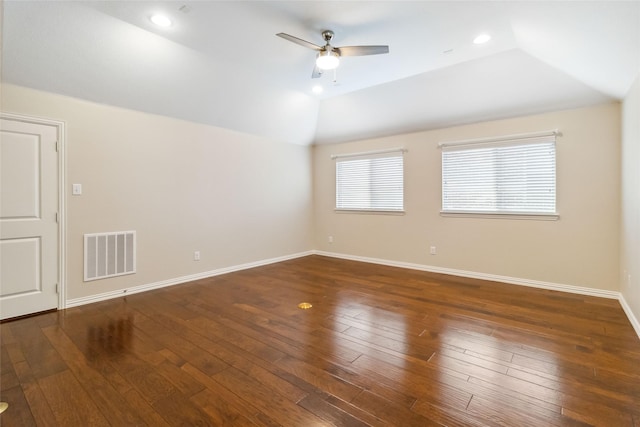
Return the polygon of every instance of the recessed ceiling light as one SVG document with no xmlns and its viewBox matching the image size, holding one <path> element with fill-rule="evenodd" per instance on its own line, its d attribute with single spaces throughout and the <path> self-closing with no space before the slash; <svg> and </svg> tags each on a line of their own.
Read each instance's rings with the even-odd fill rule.
<svg viewBox="0 0 640 427">
<path fill-rule="evenodd" d="M 319 85 L 317 85 L 312 88 L 312 92 L 316 94 L 319 94 L 323 92 L 323 87 Z"/>
<path fill-rule="evenodd" d="M 164 27 L 168 27 L 172 25 L 172 22 L 167 16 L 158 14 L 155 14 L 150 17 L 151 22 L 159 26 Z"/>
<path fill-rule="evenodd" d="M 491 36 L 487 34 L 481 34 L 477 36 L 473 41 L 474 44 L 483 44 L 487 42 L 491 39 Z"/>
</svg>

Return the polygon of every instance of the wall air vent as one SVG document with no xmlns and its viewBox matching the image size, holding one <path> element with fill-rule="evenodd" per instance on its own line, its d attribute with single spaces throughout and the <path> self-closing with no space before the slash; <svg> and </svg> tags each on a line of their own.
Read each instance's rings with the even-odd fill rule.
<svg viewBox="0 0 640 427">
<path fill-rule="evenodd" d="M 136 231 L 125 231 L 123 232 L 97 233 L 84 235 L 84 282 L 89 281 L 128 274 L 132 274 L 136 272 Z"/>
</svg>

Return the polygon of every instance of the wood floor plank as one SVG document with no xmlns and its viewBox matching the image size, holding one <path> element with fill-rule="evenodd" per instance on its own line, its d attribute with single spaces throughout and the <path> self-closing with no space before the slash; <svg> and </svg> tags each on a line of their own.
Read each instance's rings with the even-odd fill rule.
<svg viewBox="0 0 640 427">
<path fill-rule="evenodd" d="M 190 361 L 194 365 L 207 374 L 212 375 L 225 369 L 229 366 L 214 355 L 208 352 L 201 347 L 195 345 L 178 335 L 169 333 L 165 327 L 156 321 L 144 321 L 135 326 L 150 336 L 152 336 L 173 352 L 183 358 Z"/>
<path fill-rule="evenodd" d="M 388 422 L 383 420 L 351 403 L 344 401 L 333 396 L 328 396 L 326 399 L 327 403 L 350 414 L 356 418 L 363 421 L 367 425 L 375 427 L 389 426 L 393 426 L 394 422 Z"/>
<path fill-rule="evenodd" d="M 15 387 L 20 385 L 20 383 L 6 348 L 5 346 L 0 348 L 0 373 L 2 380 L 0 384 L 0 393 L 4 391 Z"/>
<path fill-rule="evenodd" d="M 32 370 L 28 363 L 25 359 L 20 346 L 19 342 L 11 340 L 9 344 L 4 344 L 21 386 L 23 395 L 29 405 L 29 409 L 37 425 L 54 425 L 54 416 L 50 406 L 34 375 Z M 3 423 L 6 418 L 13 419 L 14 412 L 18 412 L 16 419 L 21 419 L 28 418 L 28 414 L 22 414 L 20 407 L 14 408 L 11 399 L 6 399 L 12 409 L 0 415 Z M 15 393 L 16 396 L 21 399 L 20 393 Z M 6 415 L 8 412 L 11 416 Z"/>
<path fill-rule="evenodd" d="M 360 388 L 368 390 L 390 401 L 402 406 L 411 407 L 414 403 L 418 394 L 415 391 L 408 387 L 401 391 L 397 390 L 395 381 L 389 379 L 383 375 L 376 371 L 369 371 L 357 368 L 353 363 L 339 365 L 316 359 L 308 359 L 308 361 L 317 366 L 324 366 L 324 369 L 332 375 Z"/>
<path fill-rule="evenodd" d="M 542 410 L 538 407 L 522 405 L 517 407 L 501 404 L 498 402 L 474 396 L 468 406 L 467 412 L 474 415 L 488 423 L 504 427 L 537 425 L 560 426 L 567 425 L 570 421 L 565 418 L 562 414 Z"/>
<path fill-rule="evenodd" d="M 282 426 L 332 425 L 337 426 L 625 426 L 640 427 L 640 342 L 618 301 L 338 259 L 314 255 L 79 307 L 0 323 L 0 400 L 9 401 L 10 408 L 0 415 L 1 426 L 149 425 Z M 296 305 L 304 300 L 314 304 L 310 310 L 300 310 Z"/>
<path fill-rule="evenodd" d="M 24 394 L 23 389 L 19 386 L 3 388 L 0 398 L 0 401 L 5 402 L 10 402 L 11 412 L 18 415 L 14 417 L 2 417 L 0 414 L 0 422 L 3 427 L 26 427 L 37 426 L 36 420 L 33 416 L 28 402 Z"/>
<path fill-rule="evenodd" d="M 317 395 L 312 394 L 306 396 L 298 402 L 298 405 L 304 408 L 315 415 L 329 422 L 334 425 L 349 427 L 366 427 L 368 424 L 349 413 L 344 411 L 337 407 L 330 404 L 327 400 L 323 399 Z"/>
<path fill-rule="evenodd" d="M 19 339 L 20 348 L 25 361 L 29 364 L 35 377 L 52 375 L 63 371 L 67 368 L 60 356 L 44 337 L 42 330 L 33 319 L 27 318 L 16 321 L 10 324 L 13 335 Z"/>
<path fill-rule="evenodd" d="M 38 379 L 38 383 L 50 406 L 54 415 L 58 425 L 69 426 L 109 426 L 110 424 L 107 419 L 100 411 L 91 398 L 91 397 L 82 387 L 70 371 L 62 371 L 62 372 Z"/>
<path fill-rule="evenodd" d="M 122 376 L 128 379 L 136 390 L 152 405 L 159 400 L 161 400 L 175 393 L 177 389 L 171 382 L 157 371 L 156 366 L 148 363 L 143 360 L 131 355 L 119 358 L 117 368 Z"/>
<path fill-rule="evenodd" d="M 254 426 L 258 425 L 223 399 L 218 395 L 214 394 L 210 389 L 206 388 L 204 390 L 191 398 L 192 401 L 208 414 L 213 425 L 218 426 Z"/>
<path fill-rule="evenodd" d="M 348 402 L 361 392 L 361 388 L 342 379 L 332 375 L 322 367 L 318 367 L 295 358 L 287 356 L 275 362 L 282 369 L 307 382 L 312 384 L 320 390 L 326 393 L 337 397 Z"/>
<path fill-rule="evenodd" d="M 594 377 L 588 377 L 581 381 L 565 380 L 561 378 L 551 378 L 529 373 L 522 370 L 509 368 L 508 375 L 531 383 L 562 392 L 570 390 L 564 393 L 563 401 L 566 407 L 568 401 L 574 401 L 572 390 L 580 390 L 578 401 L 583 402 L 592 402 L 622 409 L 629 408 L 639 402 L 636 397 L 640 395 L 640 384 L 632 384 L 628 388 L 626 383 L 622 383 L 614 390 L 610 389 L 599 384 L 593 381 Z"/>
<path fill-rule="evenodd" d="M 148 402 L 136 389 L 132 388 L 122 394 L 123 396 L 130 406 L 136 408 L 136 414 L 145 421 L 147 425 L 155 427 L 169 427 L 169 424 L 165 420 Z"/>
<path fill-rule="evenodd" d="M 609 410 L 608 408 L 598 405 L 594 407 L 590 404 L 588 409 L 584 408 L 575 409 L 563 408 L 562 414 L 566 417 L 589 426 L 596 425 L 601 425 L 623 427 L 634 427 L 634 421 L 632 415 Z"/>
<path fill-rule="evenodd" d="M 233 392 L 257 408 L 261 412 L 273 419 L 285 419 L 292 425 L 331 425 L 312 413 L 298 406 L 287 399 L 285 397 L 271 391 L 266 387 L 253 383 L 249 377 L 234 368 L 229 368 L 216 374 L 211 378 Z"/>
<path fill-rule="evenodd" d="M 373 375 L 378 370 L 381 376 L 389 379 L 393 382 L 403 382 L 407 391 L 411 393 L 420 400 L 441 405 L 448 406 L 464 410 L 467 406 L 472 396 L 471 393 L 446 385 L 436 379 L 440 376 L 435 375 L 435 370 L 416 369 L 395 366 L 364 355 L 353 363 L 354 366 L 361 368 L 366 375 Z M 415 404 L 413 401 L 409 407 Z"/>
<path fill-rule="evenodd" d="M 251 422 L 261 426 L 270 426 L 278 424 L 262 413 L 248 402 L 235 393 L 196 368 L 188 363 L 181 368 L 199 382 L 206 386 L 205 390 L 190 398 L 194 403 L 198 403 L 214 420 L 219 419 L 225 426 L 224 422 L 230 422 L 232 426 L 236 421 L 240 424 L 246 424 L 245 418 Z M 211 403 L 213 399 L 217 402 L 215 404 Z"/>
<path fill-rule="evenodd" d="M 162 398 L 156 401 L 152 405 L 156 412 L 164 418 L 168 424 L 173 426 L 177 425 L 194 426 L 214 426 L 213 420 L 206 411 L 205 411 L 198 405 L 190 400 L 180 392 L 176 392 L 168 396 Z"/>
<path fill-rule="evenodd" d="M 440 427 L 442 424 L 409 409 L 395 404 L 375 394 L 365 390 L 353 400 L 353 404 L 375 416 L 393 425 L 412 426 L 426 426 L 424 427 L 436 426 Z"/>
<path fill-rule="evenodd" d="M 436 356 L 459 360 L 461 362 L 469 364 L 476 365 L 481 368 L 491 370 L 503 374 L 507 373 L 511 364 L 502 360 L 494 358 L 490 356 L 469 351 L 462 351 L 451 350 L 447 348 L 443 348 L 429 360 L 432 361 L 436 360 Z"/>
<path fill-rule="evenodd" d="M 147 424 L 138 415 L 137 408 L 130 406 L 129 402 L 97 371 L 89 364 L 83 354 L 75 347 L 71 341 L 61 329 L 55 326 L 51 326 L 42 330 L 64 360 L 76 379 L 103 414 L 112 423 L 123 425 L 143 425 Z"/>
<path fill-rule="evenodd" d="M 538 400 L 538 406 L 543 406 L 549 408 L 562 407 L 563 397 L 562 393 L 539 385 L 504 375 L 493 377 L 488 376 L 484 378 L 470 377 L 468 383 L 480 385 L 488 389 L 503 393 L 504 392 L 516 395 L 528 401 Z"/>
<path fill-rule="evenodd" d="M 426 399 L 420 399 L 413 405 L 412 410 L 445 426 L 452 427 L 485 427 L 493 424 L 479 417 L 475 417 L 467 412 L 467 407 L 463 410 L 458 410 L 449 406 L 443 406 L 437 405 Z"/>
</svg>

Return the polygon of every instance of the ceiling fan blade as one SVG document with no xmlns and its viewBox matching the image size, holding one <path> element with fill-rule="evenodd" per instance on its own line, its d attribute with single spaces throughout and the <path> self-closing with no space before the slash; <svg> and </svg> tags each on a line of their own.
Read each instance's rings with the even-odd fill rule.
<svg viewBox="0 0 640 427">
<path fill-rule="evenodd" d="M 315 64 L 312 74 L 311 78 L 320 78 L 322 74 L 322 70 L 316 65 Z"/>
<path fill-rule="evenodd" d="M 322 50 L 322 47 L 314 44 L 312 43 L 288 34 L 284 33 L 277 33 L 276 36 L 278 36 L 282 38 L 302 46 L 305 47 L 318 51 Z"/>
<path fill-rule="evenodd" d="M 377 45 L 375 46 L 349 46 L 334 48 L 338 52 L 340 56 L 362 56 L 369 55 L 384 54 L 389 53 L 389 46 L 383 45 Z"/>
</svg>

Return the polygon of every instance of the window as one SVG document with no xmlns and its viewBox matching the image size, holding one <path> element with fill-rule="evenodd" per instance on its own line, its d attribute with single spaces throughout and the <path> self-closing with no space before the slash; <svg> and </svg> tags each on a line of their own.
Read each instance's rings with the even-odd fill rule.
<svg viewBox="0 0 640 427">
<path fill-rule="evenodd" d="M 332 156 L 336 161 L 336 210 L 376 211 L 389 212 L 403 212 L 403 156 L 404 150 L 398 149 L 392 151 L 376 152 L 347 155 Z"/>
<path fill-rule="evenodd" d="M 444 143 L 440 145 L 442 149 L 442 213 L 537 215 L 556 216 L 556 155 L 555 140 L 556 132 L 548 132 L 540 136 L 540 134 L 526 137 L 509 137 L 486 140 L 468 141 L 457 143 Z"/>
</svg>

